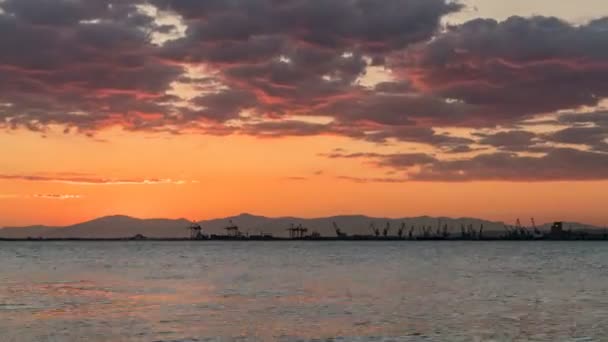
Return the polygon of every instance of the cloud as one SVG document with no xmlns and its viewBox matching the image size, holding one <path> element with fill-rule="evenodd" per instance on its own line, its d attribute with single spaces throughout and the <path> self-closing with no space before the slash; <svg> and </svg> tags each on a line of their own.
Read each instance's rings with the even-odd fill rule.
<svg viewBox="0 0 608 342">
<path fill-rule="evenodd" d="M 608 150 L 606 113 L 575 113 L 581 107 L 597 107 L 608 95 L 608 17 L 576 25 L 551 17 L 513 17 L 503 21 L 478 19 L 442 30 L 441 19 L 463 7 L 449 0 L 248 0 L 219 0 L 197 1 L 163 0 L 0 0 L 0 75 L 0 127 L 43 132 L 58 125 L 65 133 L 76 132 L 92 135 L 114 125 L 132 131 L 211 134 L 216 135 L 243 134 L 264 138 L 272 137 L 334 135 L 382 145 L 423 144 L 430 147 L 430 153 L 366 154 L 334 157 L 364 159 L 381 168 L 420 169 L 411 179 L 483 180 L 490 179 L 601 179 L 603 167 L 592 164 L 591 159 L 603 161 Z M 87 175 L 0 175 L 1 179 L 87 184 L 185 184 L 181 179 L 108 179 Z M 530 132 L 522 122 L 541 114 L 559 112 L 549 133 Z M 579 164 L 595 166 L 585 172 Z M 162 22 L 161 17 L 171 17 L 171 23 Z M 557 148 L 572 145 L 581 150 Z M 561 168 L 550 172 L 544 165 Z"/>
<path fill-rule="evenodd" d="M 67 194 L 36 194 L 32 196 L 35 198 L 45 199 L 56 200 L 62 200 L 79 199 L 83 197 L 84 196 L 79 195 Z"/>
<path fill-rule="evenodd" d="M 437 159 L 429 154 L 421 153 L 399 153 L 391 154 L 369 153 L 349 153 L 333 152 L 333 153 L 322 155 L 329 158 L 336 159 L 369 159 L 374 160 L 374 164 L 381 167 L 402 168 L 406 168 L 419 165 L 429 164 L 437 161 Z"/>
<path fill-rule="evenodd" d="M 273 137 L 296 136 L 310 136 L 324 134 L 333 134 L 333 129 L 331 124 L 312 123 L 294 120 L 284 120 L 282 121 L 269 121 L 245 124 L 242 128 L 241 131 L 246 134 L 262 137 Z"/>
<path fill-rule="evenodd" d="M 608 154 L 564 148 L 556 148 L 539 157 L 521 156 L 514 153 L 500 152 L 479 155 L 468 159 L 448 160 L 443 160 L 422 166 L 421 170 L 410 174 L 410 179 L 416 181 L 443 181 L 452 182 L 475 181 L 565 181 L 608 180 Z"/>
<path fill-rule="evenodd" d="M 32 195 L 14 194 L 0 194 L 0 199 L 28 198 L 42 199 L 53 200 L 65 200 L 80 199 L 85 196 L 73 194 L 36 194 Z"/>
<path fill-rule="evenodd" d="M 257 97 L 252 93 L 247 91 L 231 89 L 227 89 L 218 92 L 199 96 L 193 99 L 193 102 L 196 106 L 203 107 L 200 111 L 193 111 L 192 114 L 196 116 L 203 117 L 215 121 L 223 122 L 232 119 L 238 118 L 241 112 L 244 110 L 255 107 L 257 103 Z"/>
<path fill-rule="evenodd" d="M 339 176 L 338 176 L 337 179 L 349 181 L 362 184 L 367 183 L 399 183 L 408 182 L 407 178 L 401 178 L 379 177 L 372 177 L 368 178 L 364 177 Z"/>
<path fill-rule="evenodd" d="M 284 35 L 295 41 L 324 48 L 351 48 L 354 42 L 358 48 L 368 52 L 384 51 L 403 48 L 409 44 L 429 38 L 434 34 L 442 16 L 459 10 L 462 5 L 442 0 L 385 0 L 380 2 L 371 0 L 339 0 L 325 1 L 291 0 L 278 2 L 271 0 L 237 1 L 202 1 L 152 0 L 153 4 L 162 9 L 174 11 L 183 17 L 189 25 L 188 39 L 193 44 L 204 42 L 229 41 L 246 41 L 254 37 L 279 35 Z"/>
<path fill-rule="evenodd" d="M 45 131 L 50 126 L 59 125 L 90 134 L 110 126 L 118 126 L 131 130 L 186 132 L 194 127 L 207 134 L 227 132 L 217 126 L 240 117 L 243 111 L 260 118 L 288 117 L 295 114 L 318 115 L 316 106 L 331 109 L 333 101 L 360 95 L 362 88 L 356 81 L 365 74 L 370 63 L 378 66 L 389 55 L 431 38 L 438 30 L 441 18 L 460 9 L 460 5 L 443 0 L 344 0 L 324 1 L 290 0 L 278 3 L 272 0 L 237 1 L 111 0 L 8 0 L 0 3 L 0 45 L 12 47 L 0 56 L 0 71 L 4 75 L 0 87 L 0 103 L 9 104 L 0 108 L 0 126 Z M 153 40 L 154 35 L 164 34 L 178 24 L 160 24 L 156 13 L 171 16 L 186 28 L 184 34 L 159 44 Z M 191 100 L 176 97 L 172 91 L 175 84 L 188 85 L 201 92 Z M 378 86 L 379 92 L 396 92 L 405 88 L 407 82 L 397 81 Z M 187 77 L 186 67 L 212 71 L 213 77 Z M 397 122 L 385 116 L 380 121 Z M 337 113 L 344 118 L 353 113 Z"/>
<path fill-rule="evenodd" d="M 96 177 L 87 175 L 72 174 L 64 175 L 50 175 L 20 174 L 0 174 L 0 180 L 30 181 L 37 182 L 48 182 L 81 185 L 154 185 L 165 184 L 182 185 L 187 183 L 189 181 L 168 179 L 123 179 L 117 178 L 113 179 Z"/>
<path fill-rule="evenodd" d="M 593 111 L 595 112 L 579 113 L 567 113 L 560 115 L 558 119 L 558 123 L 569 125 L 591 124 L 602 127 L 608 127 L 608 111 Z"/>
<path fill-rule="evenodd" d="M 608 76 L 607 18 L 577 26 L 550 17 L 513 17 L 501 22 L 481 18 L 440 32 L 441 17 L 460 10 L 462 6 L 447 0 L 345 0 L 323 1 L 295 0 L 212 1 L 144 0 L 8 0 L 0 3 L 0 46 L 12 46 L 0 55 L 0 70 L 4 79 L 0 88 L 0 126 L 43 131 L 54 124 L 89 133 L 114 125 L 133 130 L 182 132 L 198 128 L 209 135 L 236 132 L 240 129 L 218 127 L 241 117 L 243 112 L 260 120 L 291 119 L 292 115 L 329 116 L 336 122 L 317 134 L 334 134 L 378 142 L 411 140 L 407 127 L 492 127 L 542 113 L 595 104 L 608 95 L 605 80 Z M 159 24 L 159 15 L 170 16 L 186 28 L 184 34 L 158 44 L 151 37 L 165 32 L 175 25 Z M 469 142 L 439 135 L 423 143 L 458 152 L 467 151 Z M 367 88 L 359 83 L 371 66 L 383 68 L 392 78 Z M 189 85 L 199 92 L 190 100 L 175 95 L 174 85 Z M 204 70 L 212 75 L 189 77 L 186 69 Z M 244 134 L 257 134 L 251 126 L 245 126 Z"/>
<path fill-rule="evenodd" d="M 414 74 L 418 86 L 435 95 L 458 100 L 468 105 L 480 107 L 488 125 L 508 122 L 532 115 L 585 106 L 595 106 L 608 95 L 608 18 L 599 19 L 580 26 L 573 25 L 556 18 L 538 16 L 529 18 L 513 17 L 501 22 L 490 19 L 477 19 L 452 28 L 409 54 L 411 61 L 405 63 L 410 73 Z"/>
<path fill-rule="evenodd" d="M 568 148 L 545 148 L 542 156 L 532 156 L 522 155 L 512 152 L 495 152 L 479 154 L 471 157 L 451 159 L 442 159 L 423 153 L 399 153 L 391 154 L 369 153 L 346 153 L 342 151 L 336 151 L 322 156 L 330 158 L 360 159 L 377 168 L 388 169 L 404 174 L 401 178 L 360 178 L 348 176 L 343 178 L 361 182 L 391 182 L 424 181 L 462 182 L 477 181 L 515 181 L 513 182 L 608 180 L 608 153 L 580 150 Z"/>
<path fill-rule="evenodd" d="M 608 126 L 594 126 L 592 127 L 571 127 L 560 130 L 549 135 L 546 139 L 553 141 L 562 143 L 586 145 L 595 150 L 608 152 Z"/>
<path fill-rule="evenodd" d="M 283 179 L 290 181 L 306 181 L 310 179 L 308 177 L 298 176 L 289 176 L 291 177 L 286 177 Z"/>
<path fill-rule="evenodd" d="M 12 128 L 25 127 L 32 130 L 42 131 L 53 125 L 72 127 L 84 132 L 90 132 L 110 126 L 118 125 L 131 129 L 148 126 L 143 120 L 157 121 L 156 125 L 163 125 L 175 109 L 166 105 L 167 94 L 172 82 L 184 72 L 181 66 L 164 62 L 156 57 L 156 48 L 151 44 L 150 34 L 155 28 L 154 20 L 140 11 L 136 5 L 138 1 L 123 2 L 110 0 L 85 1 L 81 0 L 11 0 L 0 3 L 5 13 L 0 15 L 0 46 L 4 46 L 0 59 L 0 72 L 3 76 L 3 81 L 0 85 L 0 102 L 8 105 L 0 107 L 0 125 Z"/>
<path fill-rule="evenodd" d="M 500 150 L 511 151 L 528 151 L 538 142 L 536 141 L 537 135 L 529 131 L 515 130 L 513 131 L 498 132 L 493 134 L 488 134 L 478 133 L 477 136 L 481 138 L 477 143 L 484 145 L 490 145 Z"/>
</svg>

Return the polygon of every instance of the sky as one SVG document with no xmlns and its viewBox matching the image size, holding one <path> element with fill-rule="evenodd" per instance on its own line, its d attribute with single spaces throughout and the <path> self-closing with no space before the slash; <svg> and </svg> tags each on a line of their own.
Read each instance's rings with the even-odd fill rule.
<svg viewBox="0 0 608 342">
<path fill-rule="evenodd" d="M 270 216 L 319 216 L 349 214 L 400 217 L 424 215 L 481 218 L 505 221 L 579 221 L 602 226 L 608 224 L 608 69 L 608 4 L 603 0 L 557 1 L 541 0 L 284 0 L 0 0 L 0 226 L 41 224 L 64 225 L 112 214 L 201 220 L 247 212 Z"/>
</svg>

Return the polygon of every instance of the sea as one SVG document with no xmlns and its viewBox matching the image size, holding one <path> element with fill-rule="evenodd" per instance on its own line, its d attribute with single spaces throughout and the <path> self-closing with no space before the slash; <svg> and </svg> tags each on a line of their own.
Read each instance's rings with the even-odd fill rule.
<svg viewBox="0 0 608 342">
<path fill-rule="evenodd" d="M 608 341 L 608 242 L 429 241 L 425 242 L 407 241 L 223 241 L 87 241 L 32 242 L 0 242 L 0 341 L 359 341 Z"/>
</svg>

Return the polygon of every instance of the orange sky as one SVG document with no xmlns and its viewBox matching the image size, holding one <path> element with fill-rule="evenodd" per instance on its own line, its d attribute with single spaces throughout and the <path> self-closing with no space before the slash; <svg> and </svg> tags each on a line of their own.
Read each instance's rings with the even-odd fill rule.
<svg viewBox="0 0 608 342">
<path fill-rule="evenodd" d="M 70 184 L 48 181 L 0 180 L 3 197 L 0 197 L 0 225 L 54 224 L 59 225 L 70 224 L 104 215 L 127 214 L 139 217 L 156 217 L 206 219 L 247 212 L 271 216 L 294 215 L 309 217 L 339 214 L 363 214 L 394 217 L 424 215 L 471 216 L 511 222 L 520 217 L 524 220 L 534 216 L 537 221 L 574 220 L 603 225 L 606 221 L 605 205 L 608 201 L 607 182 L 481 182 L 447 183 L 440 182 L 364 183 L 336 179 L 336 176 L 371 177 L 382 175 L 381 171 L 358 160 L 331 160 L 318 155 L 336 146 L 349 146 L 361 144 L 344 138 L 321 137 L 266 139 L 243 137 L 174 136 L 159 134 L 122 134 L 115 131 L 104 134 L 109 142 L 98 142 L 83 136 L 50 135 L 45 138 L 31 132 L 14 132 L 0 136 L 0 146 L 11 146 L 11 153 L 5 154 L 0 165 L 5 174 L 47 174 L 51 177 L 68 173 L 85 174 L 104 179 L 164 179 L 183 180 L 185 184 L 100 184 L 94 185 Z M 35 198 L 45 194 L 67 194 L 81 197 L 66 199 Z"/>
</svg>

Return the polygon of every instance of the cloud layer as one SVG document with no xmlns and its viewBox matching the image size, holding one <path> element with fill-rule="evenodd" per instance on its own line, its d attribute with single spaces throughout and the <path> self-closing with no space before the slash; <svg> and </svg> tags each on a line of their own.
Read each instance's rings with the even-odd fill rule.
<svg viewBox="0 0 608 342">
<path fill-rule="evenodd" d="M 45 131 L 58 126 L 67 133 L 74 131 L 92 135 L 105 128 L 117 126 L 127 130 L 226 135 L 235 134 L 269 137 L 335 135 L 382 145 L 425 145 L 425 153 L 405 150 L 397 156 L 366 155 L 377 165 L 408 171 L 409 179 L 458 181 L 481 180 L 527 180 L 608 179 L 608 171 L 603 167 L 608 149 L 608 114 L 601 107 L 608 94 L 608 18 L 599 18 L 577 26 L 554 17 L 513 17 L 501 22 L 482 18 L 446 28 L 441 26 L 442 17 L 462 10 L 462 5 L 446 0 L 220 0 L 202 1 L 153 0 L 0 0 L 0 128 Z M 152 184 L 181 182 L 170 180 L 45 179 L 39 176 L 2 175 L 3 179 L 73 182 L 85 184 Z M 549 116 L 548 128 L 536 129 L 528 122 L 540 116 Z"/>
</svg>

